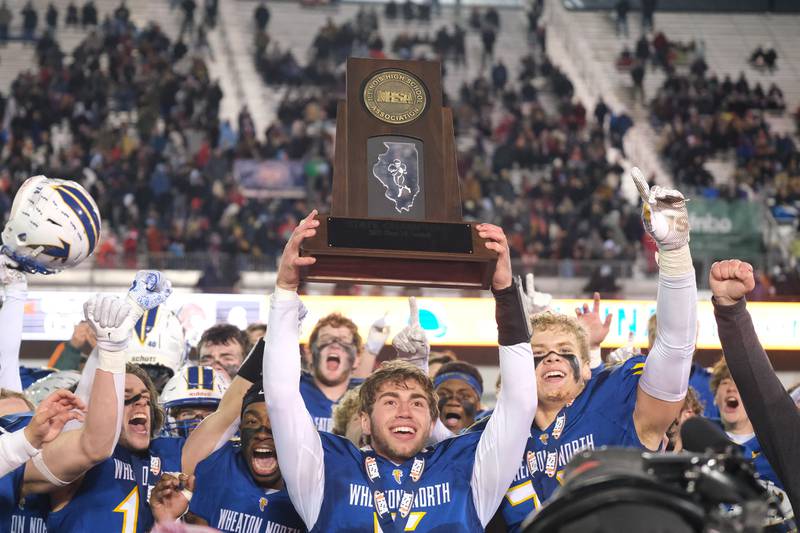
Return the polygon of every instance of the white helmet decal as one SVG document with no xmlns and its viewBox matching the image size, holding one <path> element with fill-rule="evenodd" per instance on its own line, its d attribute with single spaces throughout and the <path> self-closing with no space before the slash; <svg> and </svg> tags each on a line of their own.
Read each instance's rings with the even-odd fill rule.
<svg viewBox="0 0 800 533">
<path fill-rule="evenodd" d="M 97 205 L 85 189 L 78 183 L 71 180 L 51 179 L 41 175 L 28 178 L 15 195 L 9 219 L 2 233 L 3 252 L 19 263 L 22 269 L 30 273 L 52 274 L 64 269 L 73 267 L 91 255 L 96 248 L 100 237 L 101 223 Z"/>
</svg>

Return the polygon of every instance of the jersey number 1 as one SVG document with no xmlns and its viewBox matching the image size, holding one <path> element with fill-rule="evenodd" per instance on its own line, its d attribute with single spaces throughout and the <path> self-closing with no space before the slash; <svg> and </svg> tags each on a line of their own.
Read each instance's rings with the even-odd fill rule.
<svg viewBox="0 0 800 533">
<path fill-rule="evenodd" d="M 121 533 L 135 533 L 137 528 L 138 510 L 139 503 L 138 486 L 134 486 L 130 492 L 117 506 L 112 512 L 118 512 L 123 514 L 123 523 Z"/>
</svg>

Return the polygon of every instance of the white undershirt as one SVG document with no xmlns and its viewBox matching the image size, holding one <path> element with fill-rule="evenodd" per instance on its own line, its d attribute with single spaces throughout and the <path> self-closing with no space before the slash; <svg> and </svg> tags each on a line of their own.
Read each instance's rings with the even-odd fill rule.
<svg viewBox="0 0 800 533">
<path fill-rule="evenodd" d="M 730 439 L 739 445 L 743 445 L 748 441 L 755 437 L 755 433 L 741 434 L 736 434 L 726 431 L 726 433 Z"/>
<path fill-rule="evenodd" d="M 265 395 L 283 479 L 295 508 L 310 531 L 317 522 L 323 501 L 325 482 L 324 455 L 320 437 L 300 395 L 299 382 L 301 373 L 299 347 L 298 310 L 301 304 L 295 292 L 278 289 L 271 299 L 263 369 Z M 480 522 L 484 527 L 493 516 L 519 467 L 519 458 L 523 456 L 537 404 L 535 372 L 530 344 L 526 342 L 511 346 L 499 346 L 500 369 L 503 385 L 494 412 L 478 443 L 471 482 L 473 500 Z"/>
</svg>

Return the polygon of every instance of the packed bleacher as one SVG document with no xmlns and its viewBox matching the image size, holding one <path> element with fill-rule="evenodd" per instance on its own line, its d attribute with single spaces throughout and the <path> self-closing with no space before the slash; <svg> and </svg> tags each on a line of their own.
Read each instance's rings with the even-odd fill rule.
<svg viewBox="0 0 800 533">
<path fill-rule="evenodd" d="M 240 268 L 269 267 L 307 205 L 328 205 L 332 148 L 331 129 L 343 80 L 340 65 L 349 54 L 384 55 L 384 46 L 374 42 L 378 22 L 374 11 L 361 10 L 354 20 L 338 25 L 329 22 L 314 36 L 309 64 L 301 65 L 276 42 L 255 50 L 255 58 L 267 83 L 291 86 L 261 141 L 245 108 L 235 124 L 218 121 L 221 88 L 209 75 L 203 60 L 186 49 L 183 41 L 172 42 L 155 24 L 138 31 L 122 11 L 90 32 L 67 61 L 54 40 L 46 35 L 38 41 L 40 61 L 38 72 L 22 73 L 13 84 L 7 103 L 11 134 L 3 150 L 8 154 L 4 195 L 5 213 L 21 180 L 32 174 L 78 176 L 97 197 L 107 222 L 107 235 L 97 253 L 98 266 L 134 266 L 143 251 L 151 257 L 168 256 L 171 265 L 180 265 L 181 258 L 221 252 L 223 267 L 200 260 L 198 268 L 207 269 L 202 288 L 233 286 Z M 465 216 L 469 219 L 493 220 L 510 229 L 513 256 L 533 265 L 538 259 L 635 259 L 642 235 L 635 209 L 619 195 L 619 167 L 606 161 L 607 144 L 620 144 L 624 129 L 597 123 L 609 120 L 604 113 L 592 118 L 572 97 L 571 84 L 540 50 L 524 57 L 517 79 L 510 79 L 509 67 L 496 60 L 483 77 L 464 84 L 458 95 L 449 95 L 454 108 Z M 245 197 L 231 175 L 235 159 L 266 159 L 303 161 L 307 193 L 305 201 Z M 440 53 L 445 65 L 461 62 L 458 42 L 442 26 L 437 40 L 423 44 L 414 57 Z M 547 111 L 539 100 L 537 85 L 557 100 Z M 403 57 L 414 48 L 394 43 Z M 480 24 L 500 24 L 491 15 Z M 256 39 L 265 30 L 255 24 Z"/>
</svg>

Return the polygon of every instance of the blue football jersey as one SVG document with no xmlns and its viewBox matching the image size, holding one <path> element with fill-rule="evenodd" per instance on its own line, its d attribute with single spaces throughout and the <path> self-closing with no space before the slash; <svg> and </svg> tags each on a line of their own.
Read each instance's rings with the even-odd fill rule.
<svg viewBox="0 0 800 533">
<path fill-rule="evenodd" d="M 286 490 L 266 489 L 257 485 L 252 476 L 238 445 L 229 442 L 197 465 L 195 473 L 196 478 L 195 489 L 189 508 L 190 512 L 206 520 L 208 525 L 224 532 L 273 533 L 301 533 L 307 531 L 302 520 L 293 507 Z"/>
<path fill-rule="evenodd" d="M 448 439 L 417 455 L 425 459 L 424 466 L 417 482 L 411 485 L 414 495 L 404 531 L 453 533 L 483 531 L 473 500 L 470 486 L 476 450 L 481 433 L 471 433 Z M 325 483 L 322 507 L 312 532 L 381 532 L 380 525 L 365 464 L 367 455 L 344 438 L 327 433 L 320 433 L 324 453 L 325 469 Z M 379 456 L 375 456 L 375 463 L 388 509 L 395 517 L 403 496 L 402 484 L 412 473 L 414 457 L 399 466 Z"/>
<path fill-rule="evenodd" d="M 696 392 L 698 397 L 704 406 L 703 417 L 715 419 L 721 417 L 718 408 L 714 402 L 714 395 L 711 390 L 710 383 L 711 373 L 699 364 L 695 362 L 692 366 L 689 380 L 689 384 Z"/>
<path fill-rule="evenodd" d="M 518 531 L 523 520 L 549 498 L 561 483 L 565 466 L 573 456 L 581 451 L 606 446 L 618 446 L 643 448 L 635 429 L 633 419 L 638 384 L 644 365 L 644 357 L 636 356 L 627 360 L 621 365 L 605 369 L 587 382 L 584 389 L 572 403 L 561 410 L 552 424 L 543 430 L 533 425 L 520 468 L 500 507 L 509 531 Z"/>
<path fill-rule="evenodd" d="M 151 441 L 150 448 L 146 453 L 138 454 L 118 445 L 111 457 L 89 470 L 71 500 L 62 509 L 50 513 L 48 520 L 49 531 L 68 531 L 72 533 L 90 533 L 98 531 L 129 533 L 145 533 L 153 526 L 154 521 L 149 504 L 150 493 L 164 472 L 179 472 L 181 468 L 181 452 L 184 440 L 176 438 L 159 438 Z"/>
<path fill-rule="evenodd" d="M 0 532 L 27 533 L 43 533 L 47 532 L 46 522 L 49 509 L 49 496 L 36 494 L 25 497 L 20 497 L 25 469 L 25 464 L 16 469 L 0 479 Z"/>
<path fill-rule="evenodd" d="M 311 374 L 303 372 L 301 376 L 300 385 L 300 392 L 306 407 L 319 431 L 331 432 L 333 427 L 332 413 L 334 406 L 339 402 L 328 399 L 325 395 L 317 386 L 314 382 Z M 351 378 L 348 387 L 350 389 L 354 388 L 363 383 L 364 379 Z"/>
</svg>

